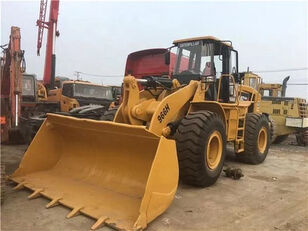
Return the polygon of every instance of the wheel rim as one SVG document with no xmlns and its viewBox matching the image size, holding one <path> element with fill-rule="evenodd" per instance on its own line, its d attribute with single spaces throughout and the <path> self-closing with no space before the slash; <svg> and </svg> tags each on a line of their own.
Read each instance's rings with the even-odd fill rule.
<svg viewBox="0 0 308 231">
<path fill-rule="evenodd" d="M 219 164 L 221 160 L 222 155 L 223 143 L 221 134 L 217 131 L 214 131 L 209 138 L 208 144 L 207 144 L 206 163 L 209 168 L 213 170 L 216 169 Z"/>
<path fill-rule="evenodd" d="M 259 152 L 263 154 L 266 148 L 267 144 L 267 135 L 266 128 L 264 127 L 262 127 L 259 132 L 258 137 L 258 148 Z"/>
</svg>

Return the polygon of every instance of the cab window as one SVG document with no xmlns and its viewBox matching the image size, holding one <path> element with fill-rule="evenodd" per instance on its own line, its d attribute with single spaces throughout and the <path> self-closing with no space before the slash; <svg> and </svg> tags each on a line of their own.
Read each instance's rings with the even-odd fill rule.
<svg viewBox="0 0 308 231">
<path fill-rule="evenodd" d="M 62 95 L 72 98 L 73 96 L 73 84 L 71 83 L 65 83 L 67 84 L 63 84 L 62 93 Z"/>
</svg>

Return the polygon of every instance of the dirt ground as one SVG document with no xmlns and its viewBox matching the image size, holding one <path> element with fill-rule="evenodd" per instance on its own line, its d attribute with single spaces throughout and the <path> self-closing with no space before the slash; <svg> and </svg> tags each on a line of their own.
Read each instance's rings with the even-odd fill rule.
<svg viewBox="0 0 308 231">
<path fill-rule="evenodd" d="M 226 165 L 241 168 L 245 176 L 239 180 L 235 181 L 222 175 L 214 186 L 202 189 L 195 188 L 180 184 L 175 198 L 168 210 L 149 225 L 147 230 L 235 230 L 239 231 L 256 230 L 288 230 L 293 231 L 308 230 L 308 148 L 295 146 L 295 137 L 291 136 L 284 143 L 272 146 L 265 162 L 257 166 L 248 165 L 236 162 L 231 150 L 229 150 Z M 1 208 L 1 227 L 3 231 L 22 230 L 42 230 L 46 231 L 63 230 L 89 230 L 95 221 L 88 217 L 80 215 L 70 219 L 64 217 L 71 211 L 61 205 L 50 209 L 45 209 L 45 205 L 50 201 L 42 197 L 31 200 L 26 199 L 30 192 L 29 190 L 12 191 L 13 184 L 9 183 L 6 187 L 6 193 L 5 200 Z M 6 165 L 6 173 L 10 174 L 17 168 L 26 146 L 6 146 L 1 147 L 2 160 Z M 98 230 L 112 230 L 106 226 Z"/>
</svg>

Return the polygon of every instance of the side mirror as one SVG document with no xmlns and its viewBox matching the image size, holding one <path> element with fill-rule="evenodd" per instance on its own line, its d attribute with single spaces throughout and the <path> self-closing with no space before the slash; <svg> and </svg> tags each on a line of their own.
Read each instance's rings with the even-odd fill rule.
<svg viewBox="0 0 308 231">
<path fill-rule="evenodd" d="M 170 65 L 170 51 L 169 51 L 165 53 L 165 63 L 166 65 Z"/>
</svg>

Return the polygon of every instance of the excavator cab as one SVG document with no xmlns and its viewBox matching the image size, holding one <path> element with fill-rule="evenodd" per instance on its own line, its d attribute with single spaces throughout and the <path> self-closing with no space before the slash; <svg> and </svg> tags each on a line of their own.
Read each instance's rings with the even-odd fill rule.
<svg viewBox="0 0 308 231">
<path fill-rule="evenodd" d="M 36 76 L 34 75 L 27 74 L 23 74 L 22 79 L 22 102 L 27 103 L 35 103 L 37 100 L 37 85 Z"/>
</svg>

